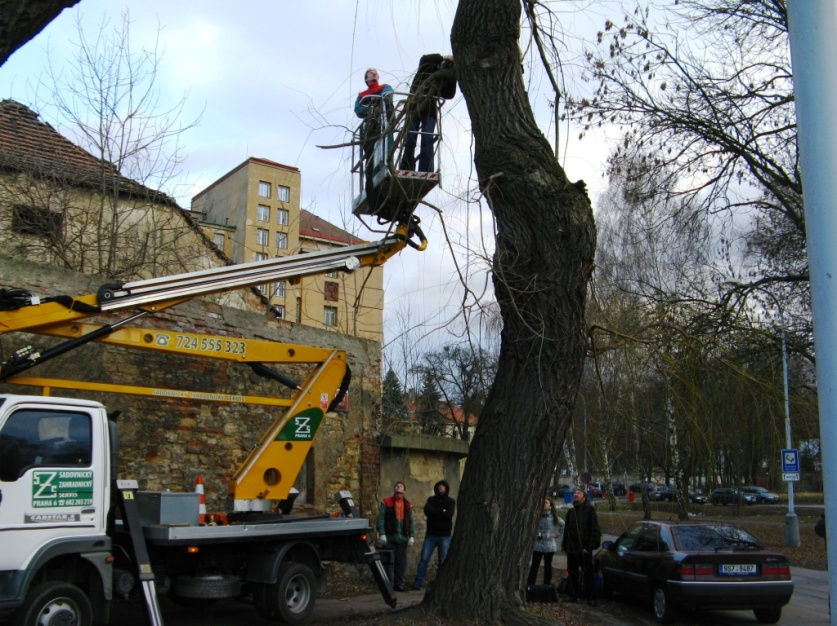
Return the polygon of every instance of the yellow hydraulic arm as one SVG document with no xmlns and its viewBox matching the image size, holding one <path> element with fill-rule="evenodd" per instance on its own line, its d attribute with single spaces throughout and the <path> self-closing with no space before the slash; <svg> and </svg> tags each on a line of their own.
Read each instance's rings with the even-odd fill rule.
<svg viewBox="0 0 837 626">
<path fill-rule="evenodd" d="M 252 503 L 287 499 L 325 414 L 340 401 L 350 382 L 345 351 L 262 340 L 200 334 L 129 326 L 137 319 L 200 295 L 342 269 L 346 271 L 381 264 L 408 244 L 422 251 L 427 243 L 414 221 L 410 227 L 400 225 L 395 235 L 382 241 L 136 282 L 104 285 L 97 293 L 75 298 L 62 297 L 40 301 L 33 299 L 10 310 L 0 310 L 0 334 L 14 331 L 29 332 L 64 338 L 63 342 L 46 350 L 20 349 L 0 367 L 0 379 L 15 384 L 40 386 L 47 395 L 54 387 L 80 390 L 276 406 L 282 409 L 236 472 L 229 487 L 237 510 L 254 510 Z M 92 341 L 121 346 L 248 364 L 256 373 L 271 378 L 294 390 L 290 398 L 227 394 L 194 390 L 172 389 L 113 382 L 98 382 L 23 376 L 22 371 Z M 310 370 L 303 381 L 294 381 L 264 364 L 306 365 Z M 134 308 L 132 315 L 109 325 L 84 320 L 107 312 Z M 409 240 L 418 234 L 419 242 Z"/>
<path fill-rule="evenodd" d="M 257 373 L 273 377 L 295 390 L 291 397 L 228 394 L 186 389 L 177 389 L 112 382 L 98 382 L 53 378 L 14 376 L 8 379 L 10 383 L 41 387 L 45 395 L 55 388 L 167 398 L 174 397 L 205 401 L 251 404 L 281 407 L 281 410 L 236 472 L 229 486 L 229 492 L 240 509 L 249 510 L 253 507 L 244 503 L 255 500 L 274 501 L 286 498 L 296 479 L 325 414 L 345 394 L 349 381 L 347 359 L 344 351 L 263 340 L 199 334 L 177 331 L 129 327 L 118 329 L 98 339 L 101 343 L 254 365 Z M 42 334 L 67 337 L 82 336 L 98 331 L 102 325 L 75 322 L 69 327 L 47 329 Z M 302 365 L 312 367 L 305 380 L 296 382 L 266 367 L 272 363 Z"/>
</svg>

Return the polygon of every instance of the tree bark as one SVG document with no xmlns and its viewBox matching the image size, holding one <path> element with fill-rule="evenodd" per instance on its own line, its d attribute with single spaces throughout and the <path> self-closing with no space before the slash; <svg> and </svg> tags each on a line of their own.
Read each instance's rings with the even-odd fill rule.
<svg viewBox="0 0 837 626">
<path fill-rule="evenodd" d="M 35 36 L 65 8 L 73 6 L 80 0 L 0 0 L 0 67 L 10 57 L 12 53 Z"/>
<path fill-rule="evenodd" d="M 590 203 L 582 185 L 570 183 L 535 122 L 522 79 L 521 54 L 518 45 L 521 5 L 519 0 L 460 0 L 451 35 L 460 86 L 469 110 L 475 141 L 475 164 L 480 187 L 495 218 L 497 235 L 493 269 L 494 287 L 504 323 L 498 371 L 475 433 L 458 496 L 459 511 L 450 553 L 425 604 L 445 617 L 484 623 L 524 623 L 533 619 L 521 611 L 523 587 L 531 556 L 537 520 L 556 458 L 560 454 L 580 381 L 585 350 L 584 311 L 587 284 L 593 265 L 596 232 Z"/>
</svg>

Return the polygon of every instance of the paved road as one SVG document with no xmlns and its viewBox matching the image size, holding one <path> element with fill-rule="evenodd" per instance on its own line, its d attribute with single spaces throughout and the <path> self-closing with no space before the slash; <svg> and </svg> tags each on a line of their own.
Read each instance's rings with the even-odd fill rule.
<svg viewBox="0 0 837 626">
<path fill-rule="evenodd" d="M 165 626 L 240 626 L 245 623 L 249 626 L 275 626 L 277 622 L 264 619 L 258 615 L 252 605 L 230 600 L 219 601 L 206 609 L 182 607 L 173 603 L 165 596 L 158 598 Z M 383 600 L 380 594 L 365 594 L 357 597 L 345 598 L 321 598 L 316 601 L 313 613 L 308 622 L 313 625 L 334 624 L 355 617 L 391 613 L 390 609 Z M 120 626 L 149 626 L 143 607 L 135 603 L 117 603 L 114 607 L 111 623 Z M 421 592 L 398 594 L 398 608 L 406 608 L 421 601 L 423 596 Z"/>
<path fill-rule="evenodd" d="M 795 587 L 791 602 L 785 607 L 779 624 L 789 626 L 814 626 L 830 624 L 828 613 L 828 585 L 826 572 L 793 567 L 792 571 Z M 276 624 L 258 616 L 252 606 L 231 601 L 219 602 L 207 610 L 189 609 L 172 604 L 165 598 L 160 598 L 165 626 L 239 626 L 243 623 L 253 626 L 268 626 Z M 359 597 L 317 600 L 311 624 L 332 624 L 361 615 L 384 614 L 390 611 L 378 594 L 366 594 Z M 629 624 L 639 626 L 651 626 L 657 624 L 648 605 L 623 599 L 613 599 L 599 602 L 596 607 L 565 605 L 568 611 L 580 611 L 602 624 Z M 751 611 L 710 611 L 710 612 L 682 615 L 676 623 L 686 626 L 732 626 L 757 623 Z M 116 608 L 113 623 L 123 626 L 146 626 L 145 613 L 136 605 Z M 399 595 L 399 607 L 404 607 L 420 602 L 423 594 L 414 592 Z"/>
<path fill-rule="evenodd" d="M 793 567 L 794 592 L 790 603 L 785 607 L 779 624 L 790 626 L 813 626 L 831 624 L 828 613 L 828 585 L 827 572 Z M 243 622 L 250 626 L 270 626 L 276 623 L 259 617 L 251 605 L 230 601 L 220 601 L 207 610 L 188 609 L 171 603 L 166 597 L 160 597 L 160 604 L 166 626 L 240 626 Z M 379 594 L 365 594 L 359 597 L 318 599 L 311 620 L 312 624 L 330 624 L 361 615 L 381 614 L 391 612 Z M 619 598 L 601 601 L 594 607 L 566 604 L 567 611 L 580 611 L 603 624 L 625 624 L 648 626 L 657 624 L 648 605 Z M 710 611 L 710 612 L 682 615 L 677 623 L 688 626 L 729 626 L 757 623 L 751 611 Z M 145 612 L 137 605 L 115 606 L 113 623 L 122 626 L 146 626 Z M 423 593 L 398 593 L 400 608 L 421 602 Z M 559 554 L 553 563 L 556 581 L 565 566 L 565 555 Z M 604 538 L 613 540 L 616 536 L 608 536 Z"/>
</svg>

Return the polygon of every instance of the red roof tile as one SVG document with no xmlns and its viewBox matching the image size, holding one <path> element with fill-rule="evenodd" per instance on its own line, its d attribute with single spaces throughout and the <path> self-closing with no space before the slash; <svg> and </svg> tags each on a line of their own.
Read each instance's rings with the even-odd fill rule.
<svg viewBox="0 0 837 626">
<path fill-rule="evenodd" d="M 304 237 L 317 238 L 347 244 L 356 244 L 363 243 L 363 240 L 315 215 L 302 208 L 300 211 L 300 236 Z"/>
<path fill-rule="evenodd" d="M 64 137 L 49 125 L 39 120 L 38 115 L 26 106 L 11 99 L 0 100 L 0 168 L 11 171 L 29 172 L 39 176 L 68 182 L 81 187 L 96 188 L 118 184 L 120 194 L 142 197 L 156 203 L 177 207 L 176 202 L 169 196 L 140 184 L 121 175 L 113 164 L 98 159 Z"/>
</svg>

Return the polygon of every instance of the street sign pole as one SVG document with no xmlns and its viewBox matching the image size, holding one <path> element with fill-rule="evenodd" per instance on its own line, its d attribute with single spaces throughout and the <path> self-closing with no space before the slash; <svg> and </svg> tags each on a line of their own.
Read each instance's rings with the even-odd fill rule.
<svg viewBox="0 0 837 626">
<path fill-rule="evenodd" d="M 787 448 L 792 448 L 788 382 L 788 371 L 785 324 L 782 308 L 777 301 L 781 330 L 781 339 L 783 374 L 785 412 L 785 431 Z M 798 547 L 800 543 L 799 521 L 795 512 L 794 495 L 794 480 L 787 480 L 788 510 L 786 515 L 785 536 L 785 544 L 789 546 Z M 797 450 L 796 459 L 796 466 L 797 480 L 799 479 L 799 459 Z"/>
<path fill-rule="evenodd" d="M 794 481 L 800 480 L 800 467 L 798 450 L 790 447 L 790 439 L 789 416 L 786 423 L 787 448 L 781 451 L 782 480 L 787 481 L 788 495 L 788 512 L 786 515 L 786 523 L 785 532 L 786 545 L 795 547 L 800 545 L 800 540 L 798 518 L 794 510 Z"/>
</svg>

